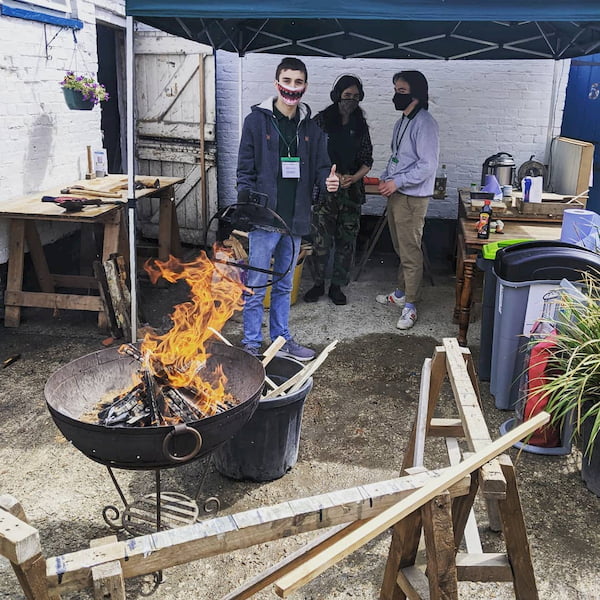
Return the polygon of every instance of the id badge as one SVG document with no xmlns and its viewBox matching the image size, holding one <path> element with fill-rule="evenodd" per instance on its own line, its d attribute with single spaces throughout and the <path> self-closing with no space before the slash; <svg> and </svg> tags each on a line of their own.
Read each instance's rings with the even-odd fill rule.
<svg viewBox="0 0 600 600">
<path fill-rule="evenodd" d="M 300 179 L 300 157 L 281 157 L 282 178 L 289 178 Z"/>
</svg>

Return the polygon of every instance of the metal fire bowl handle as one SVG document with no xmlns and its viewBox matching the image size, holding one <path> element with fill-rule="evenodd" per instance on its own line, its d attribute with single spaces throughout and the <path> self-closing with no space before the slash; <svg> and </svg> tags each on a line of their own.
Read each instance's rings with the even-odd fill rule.
<svg viewBox="0 0 600 600">
<path fill-rule="evenodd" d="M 168 433 L 164 439 L 162 447 L 164 455 L 169 459 L 174 462 L 182 463 L 190 460 L 196 456 L 200 450 L 203 442 L 201 434 L 196 429 L 188 427 L 188 426 L 182 423 L 182 424 L 175 425 L 172 431 Z M 188 433 L 195 437 L 195 446 L 189 454 L 182 456 L 174 456 L 169 450 L 169 443 L 172 438 L 176 436 L 188 434 Z"/>
</svg>

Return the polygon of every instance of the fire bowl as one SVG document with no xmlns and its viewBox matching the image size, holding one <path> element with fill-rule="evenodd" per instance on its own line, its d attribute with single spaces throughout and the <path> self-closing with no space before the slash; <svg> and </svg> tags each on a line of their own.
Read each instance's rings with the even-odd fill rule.
<svg viewBox="0 0 600 600">
<path fill-rule="evenodd" d="M 83 416 L 93 414 L 102 398 L 118 393 L 131 385 L 133 373 L 139 370 L 141 363 L 130 357 L 119 354 L 117 348 L 102 350 L 79 358 L 58 369 L 47 381 L 44 392 L 48 408 L 55 423 L 65 438 L 90 459 L 107 466 L 133 470 L 170 468 L 203 457 L 234 436 L 250 419 L 257 407 L 264 384 L 265 372 L 261 362 L 243 350 L 214 341 L 206 346 L 210 356 L 205 367 L 210 373 L 220 364 L 228 380 L 226 390 L 240 403 L 219 414 L 179 425 L 140 427 L 112 427 L 86 422 Z"/>
</svg>

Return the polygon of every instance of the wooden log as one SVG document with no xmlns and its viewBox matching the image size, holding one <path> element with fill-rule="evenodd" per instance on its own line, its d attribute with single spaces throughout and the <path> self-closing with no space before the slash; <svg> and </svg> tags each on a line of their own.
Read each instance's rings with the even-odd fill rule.
<svg viewBox="0 0 600 600">
<path fill-rule="evenodd" d="M 384 511 L 325 551 L 318 554 L 301 567 L 286 575 L 275 584 L 275 591 L 279 596 L 286 597 L 330 567 L 384 531 L 389 527 L 413 512 L 465 475 L 474 471 L 493 458 L 549 421 L 550 417 L 549 413 L 541 412 L 533 418 L 523 423 L 489 445 L 489 447 L 474 454 L 459 464 L 448 469 L 442 477 L 430 480 L 426 485 L 392 507 Z"/>
<path fill-rule="evenodd" d="M 116 317 L 109 290 L 105 271 L 102 265 L 99 261 L 93 261 L 93 271 L 97 282 L 100 295 L 112 337 L 118 339 L 123 337 L 123 333 L 117 322 Z"/>
<path fill-rule="evenodd" d="M 106 276 L 107 284 L 112 304 L 118 325 L 126 339 L 131 338 L 130 301 L 128 302 L 123 292 L 118 264 L 112 257 L 102 263 Z"/>
<path fill-rule="evenodd" d="M 92 570 L 92 579 L 94 596 L 95 600 L 126 600 L 126 596 L 122 569 L 118 560 L 93 567 Z M 93 548 L 117 541 L 117 537 L 112 535 L 90 541 L 90 547 Z"/>
<path fill-rule="evenodd" d="M 297 534 L 331 527 L 340 524 L 371 518 L 427 483 L 431 477 L 440 479 L 446 470 L 440 470 L 375 483 L 300 499 L 204 521 L 189 525 L 98 547 L 47 559 L 48 579 L 51 591 L 68 592 L 84 589 L 91 584 L 91 568 L 115 560 L 120 560 L 125 578 L 147 574 L 210 556 Z M 468 493 L 468 482 L 461 480 L 449 490 L 453 496 Z"/>
</svg>

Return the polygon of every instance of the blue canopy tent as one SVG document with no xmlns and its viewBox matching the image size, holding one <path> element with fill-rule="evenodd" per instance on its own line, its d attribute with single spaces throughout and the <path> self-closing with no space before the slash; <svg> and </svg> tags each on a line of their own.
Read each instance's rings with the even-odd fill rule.
<svg viewBox="0 0 600 600">
<path fill-rule="evenodd" d="M 563 59 L 600 52 L 600 0 L 575 0 L 570 3 L 559 0 L 507 0 L 498 3 L 487 0 L 367 0 L 361 3 L 344 0 L 298 0 L 291 2 L 268 0 L 253 3 L 246 0 L 126 0 L 127 26 L 127 135 L 128 144 L 130 272 L 135 274 L 135 192 L 134 188 L 133 19 L 169 33 L 243 56 L 249 52 L 263 52 L 280 54 L 350 58 L 425 59 L 461 60 L 472 59 Z M 136 341 L 137 299 L 135 280 L 132 276 L 132 338 Z"/>
<path fill-rule="evenodd" d="M 371 0 L 360 3 L 343 0 L 299 0 L 292 2 L 269 0 L 254 3 L 241 0 L 221 0 L 215 3 L 202 0 L 126 0 L 127 15 L 169 33 L 243 55 L 248 52 L 349 57 L 396 58 L 483 59 L 532 58 L 560 59 L 589 54 L 600 50 L 600 2 L 596 0 L 576 0 L 572 3 L 553 0 L 505 0 L 501 2 L 486 0 Z"/>
</svg>

